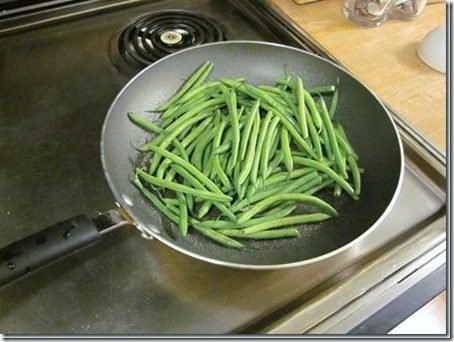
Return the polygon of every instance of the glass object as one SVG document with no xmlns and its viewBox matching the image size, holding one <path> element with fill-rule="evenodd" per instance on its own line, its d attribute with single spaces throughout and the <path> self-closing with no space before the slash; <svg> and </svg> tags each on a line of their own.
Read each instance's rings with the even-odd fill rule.
<svg viewBox="0 0 454 342">
<path fill-rule="evenodd" d="M 427 0 L 345 0 L 344 9 L 344 14 L 349 20 L 362 25 L 372 27 L 380 25 L 390 17 L 403 20 L 411 20 L 420 14 L 425 6 Z"/>
</svg>

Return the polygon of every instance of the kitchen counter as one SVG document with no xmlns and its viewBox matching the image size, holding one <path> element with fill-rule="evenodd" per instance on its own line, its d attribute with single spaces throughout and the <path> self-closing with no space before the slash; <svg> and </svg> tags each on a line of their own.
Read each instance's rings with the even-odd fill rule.
<svg viewBox="0 0 454 342">
<path fill-rule="evenodd" d="M 392 108 L 405 118 L 441 150 L 445 150 L 446 140 L 446 80 L 445 74 L 435 71 L 422 62 L 417 55 L 416 48 L 428 32 L 445 22 L 445 3 L 429 3 L 418 18 L 412 21 L 389 20 L 379 27 L 371 28 L 364 27 L 351 22 L 344 17 L 342 12 L 343 0 L 325 0 L 299 5 L 290 0 L 272 0 L 273 4 L 279 8 L 288 19 L 301 28 L 327 52 L 368 86 Z"/>
</svg>

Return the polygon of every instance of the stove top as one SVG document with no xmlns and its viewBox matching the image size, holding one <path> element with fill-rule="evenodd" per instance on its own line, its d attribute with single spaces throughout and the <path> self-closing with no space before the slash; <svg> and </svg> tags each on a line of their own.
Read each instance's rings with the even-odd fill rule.
<svg viewBox="0 0 454 342">
<path fill-rule="evenodd" d="M 172 0 L 154 1 L 69 1 L 63 5 L 0 18 L 0 92 L 2 96 L 0 107 L 0 190 L 0 247 L 50 225 L 81 213 L 92 217 L 115 206 L 115 201 L 104 178 L 99 155 L 99 140 L 103 120 L 114 97 L 135 73 L 162 57 L 186 47 L 222 40 L 259 40 L 297 46 L 329 57 L 287 23 L 263 1 Z M 158 242 L 143 239 L 135 229 L 123 229 L 108 234 L 99 244 L 36 273 L 0 292 L 0 332 L 14 334 L 129 334 L 228 333 L 259 330 L 277 320 L 359 270 L 374 257 L 382 257 L 387 249 L 398 248 L 401 243 L 445 215 L 444 165 L 432 150 L 423 148 L 420 139 L 396 116 L 405 144 L 407 165 L 401 194 L 392 213 L 366 240 L 337 257 L 312 266 L 280 271 L 258 272 L 227 269 L 195 260 L 169 249 Z M 412 260 L 439 242 L 433 239 L 415 252 Z"/>
</svg>

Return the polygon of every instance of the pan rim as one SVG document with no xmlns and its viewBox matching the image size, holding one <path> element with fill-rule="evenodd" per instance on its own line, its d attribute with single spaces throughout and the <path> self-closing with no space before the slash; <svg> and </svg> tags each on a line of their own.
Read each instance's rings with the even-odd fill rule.
<svg viewBox="0 0 454 342">
<path fill-rule="evenodd" d="M 104 119 L 101 134 L 101 161 L 105 178 L 119 206 L 125 210 L 134 221 L 133 223 L 139 231 L 147 233 L 153 238 L 178 251 L 193 258 L 217 265 L 231 268 L 257 270 L 269 270 L 284 269 L 304 266 L 328 259 L 350 248 L 355 244 L 362 240 L 378 227 L 380 224 L 388 215 L 395 203 L 402 187 L 405 164 L 404 161 L 404 154 L 402 141 L 398 130 L 396 124 L 384 104 L 374 91 L 373 91 L 354 75 L 343 67 L 338 65 L 333 62 L 315 54 L 298 48 L 278 43 L 247 40 L 235 40 L 233 41 L 213 42 L 185 49 L 171 54 L 158 60 L 140 71 L 127 82 L 113 100 Z M 126 90 L 132 83 L 149 69 L 166 60 L 180 54 L 196 49 L 200 49 L 206 47 L 222 45 L 228 45 L 230 44 L 238 45 L 241 44 L 250 44 L 270 46 L 297 51 L 297 52 L 309 55 L 330 64 L 336 68 L 346 73 L 354 79 L 372 95 L 385 112 L 392 126 L 398 142 L 400 162 L 400 169 L 397 184 L 393 195 L 387 206 L 376 221 L 360 235 L 346 244 L 329 252 L 313 258 L 288 263 L 270 264 L 250 264 L 227 261 L 209 257 L 193 252 L 181 247 L 166 239 L 142 222 L 126 202 L 121 194 L 117 189 L 109 174 L 104 151 L 106 128 L 116 103 Z M 153 227 L 155 229 L 159 231 L 159 228 Z"/>
</svg>

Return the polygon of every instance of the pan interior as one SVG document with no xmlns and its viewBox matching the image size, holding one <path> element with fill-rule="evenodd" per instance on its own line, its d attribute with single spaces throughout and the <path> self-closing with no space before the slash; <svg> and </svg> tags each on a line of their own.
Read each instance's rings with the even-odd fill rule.
<svg viewBox="0 0 454 342">
<path fill-rule="evenodd" d="M 399 186 L 402 172 L 402 150 L 397 132 L 386 110 L 373 94 L 351 75 L 329 62 L 300 50 L 273 44 L 254 42 L 226 42 L 205 45 L 180 52 L 163 59 L 142 71 L 119 94 L 110 108 L 103 127 L 102 146 L 102 160 L 108 182 L 118 201 L 140 225 L 145 227 L 161 240 L 179 250 L 209 261 L 226 263 L 232 266 L 252 265 L 281 265 L 300 262 L 321 256 L 348 244 L 364 233 L 380 219 L 392 201 Z M 130 182 L 137 156 L 135 147 L 141 145 L 148 136 L 128 120 L 126 112 L 135 111 L 155 120 L 159 119 L 156 114 L 144 112 L 156 108 L 174 93 L 194 70 L 206 60 L 214 61 L 214 69 L 210 78 L 243 76 L 252 84 L 271 84 L 283 76 L 284 64 L 288 65 L 292 73 L 301 75 L 307 87 L 340 82 L 339 100 L 336 116 L 345 128 L 350 139 L 359 156 L 359 166 L 365 169 L 360 200 L 354 201 L 347 194 L 335 199 L 329 192 L 322 196 L 339 211 L 340 216 L 320 223 L 307 225 L 300 230 L 302 238 L 254 241 L 245 241 L 247 249 L 240 251 L 219 246 L 193 230 L 185 239 L 178 234 L 178 229 L 154 208 Z"/>
</svg>

